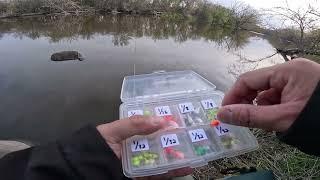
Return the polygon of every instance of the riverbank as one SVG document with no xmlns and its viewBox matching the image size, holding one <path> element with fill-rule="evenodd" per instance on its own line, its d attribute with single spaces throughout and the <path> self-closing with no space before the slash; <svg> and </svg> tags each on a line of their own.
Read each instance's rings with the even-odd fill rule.
<svg viewBox="0 0 320 180">
<path fill-rule="evenodd" d="M 177 12 L 178 10 L 182 10 L 185 12 L 196 9 L 204 3 L 202 0 L 195 0 L 193 4 L 187 4 L 187 2 L 182 1 L 162 2 L 142 0 L 138 2 L 130 0 L 126 1 L 121 1 L 105 0 L 103 1 L 87 0 L 26 0 L 13 0 L 9 1 L 0 1 L 0 14 L 9 17 L 10 15 L 19 16 L 23 16 L 24 14 L 41 13 L 47 14 L 60 13 L 66 14 L 73 13 L 79 14 L 88 13 L 113 13 L 134 14 L 147 15 L 157 14 L 163 12 Z"/>
<path fill-rule="evenodd" d="M 153 16 L 161 16 L 163 13 L 166 16 L 173 13 L 167 13 L 155 11 L 124 11 L 110 10 L 112 9 L 106 10 L 100 10 L 88 9 L 84 9 L 86 10 L 66 11 L 59 11 L 55 12 L 53 11 L 29 13 L 5 13 L 1 15 L 0 14 L 0 19 L 20 18 L 27 17 L 47 16 L 67 16 L 74 15 L 78 16 L 91 15 L 126 15 Z"/>
<path fill-rule="evenodd" d="M 250 6 L 241 4 L 235 4 L 233 7 L 229 8 L 216 4 L 210 3 L 204 0 L 181 0 L 165 1 L 155 0 L 151 1 L 145 0 L 141 0 L 138 2 L 132 0 L 124 1 L 119 1 L 107 0 L 103 1 L 87 0 L 14 0 L 10 1 L 0 1 L 0 19 L 30 16 L 53 15 L 87 15 L 98 14 L 102 15 L 109 14 L 137 15 L 150 16 L 155 16 L 175 21 L 184 20 L 188 19 L 190 22 L 206 24 L 213 26 L 229 27 L 235 29 L 242 29 L 240 28 L 251 29 L 258 26 L 258 15 Z"/>
</svg>

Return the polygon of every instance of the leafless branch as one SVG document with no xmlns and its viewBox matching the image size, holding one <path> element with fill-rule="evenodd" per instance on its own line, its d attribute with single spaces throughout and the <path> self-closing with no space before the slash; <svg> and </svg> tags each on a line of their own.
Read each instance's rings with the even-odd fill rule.
<svg viewBox="0 0 320 180">
<path fill-rule="evenodd" d="M 272 57 L 278 54 L 278 52 L 274 52 L 276 53 L 269 55 L 262 58 L 256 59 L 250 59 L 243 55 L 244 54 L 238 53 L 232 53 L 235 55 L 239 57 L 239 62 L 242 63 L 255 63 L 263 61 Z"/>
</svg>

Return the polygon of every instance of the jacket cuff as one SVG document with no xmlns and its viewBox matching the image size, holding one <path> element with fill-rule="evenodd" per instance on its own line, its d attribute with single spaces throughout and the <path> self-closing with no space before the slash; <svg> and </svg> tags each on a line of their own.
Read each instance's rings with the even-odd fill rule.
<svg viewBox="0 0 320 180">
<path fill-rule="evenodd" d="M 319 121 L 320 115 L 320 81 L 318 84 L 313 94 L 302 111 L 298 117 L 295 121 L 287 131 L 283 133 L 277 133 L 278 138 L 282 141 L 288 144 L 296 147 L 302 151 L 309 154 L 320 156 L 320 145 L 318 137 L 320 129 L 320 119 Z"/>
<path fill-rule="evenodd" d="M 58 145 L 67 161 L 77 174 L 84 179 L 93 179 L 97 180 L 102 178 L 100 177 L 108 177 L 116 180 L 121 179 L 125 179 L 122 171 L 121 162 L 116 156 L 112 150 L 107 144 L 103 138 L 94 126 L 88 126 L 81 129 L 68 138 L 58 142 Z"/>
</svg>

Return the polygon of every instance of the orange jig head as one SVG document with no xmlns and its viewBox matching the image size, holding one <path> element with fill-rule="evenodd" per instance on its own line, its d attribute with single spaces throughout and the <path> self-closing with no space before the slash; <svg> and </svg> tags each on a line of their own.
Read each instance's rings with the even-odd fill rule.
<svg viewBox="0 0 320 180">
<path fill-rule="evenodd" d="M 214 120 L 212 121 L 211 121 L 210 125 L 211 127 L 215 127 L 219 125 L 220 123 L 220 121 L 218 120 Z"/>
</svg>

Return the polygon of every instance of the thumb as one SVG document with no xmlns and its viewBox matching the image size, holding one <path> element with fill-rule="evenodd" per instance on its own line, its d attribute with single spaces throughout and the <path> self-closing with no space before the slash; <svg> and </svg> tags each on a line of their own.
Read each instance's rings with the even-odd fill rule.
<svg viewBox="0 0 320 180">
<path fill-rule="evenodd" d="M 259 128 L 264 129 L 270 131 L 279 131 L 279 132 L 287 130 L 290 126 L 292 122 L 290 118 L 291 113 L 287 110 L 288 108 L 284 105 L 259 106 L 246 104 L 235 104 L 233 105 L 228 105 L 221 108 L 218 113 L 218 119 L 223 122 L 235 125 L 255 128 Z"/>
<path fill-rule="evenodd" d="M 132 136 L 137 135 L 146 135 L 155 132 L 164 127 L 165 123 L 165 122 L 162 117 L 146 116 L 132 116 L 132 117 L 119 120 L 106 124 L 98 126 L 97 128 L 100 133 L 105 139 L 111 137 L 115 141 L 120 142 Z"/>
</svg>

